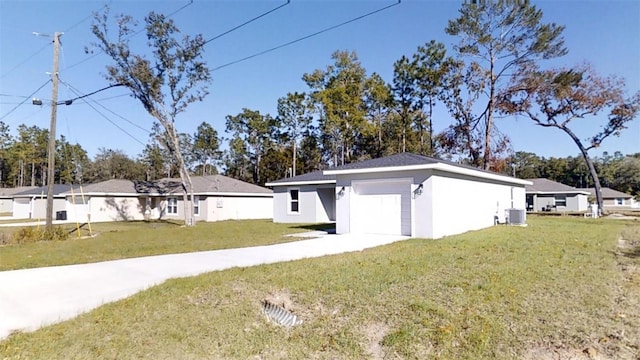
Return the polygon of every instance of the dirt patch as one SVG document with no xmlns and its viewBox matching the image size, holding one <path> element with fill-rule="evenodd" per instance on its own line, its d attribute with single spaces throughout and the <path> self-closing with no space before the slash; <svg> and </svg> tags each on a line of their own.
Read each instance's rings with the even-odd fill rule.
<svg viewBox="0 0 640 360">
<path fill-rule="evenodd" d="M 598 352 L 595 348 L 589 347 L 582 350 L 557 348 L 540 347 L 530 350 L 523 358 L 523 360 L 613 360 L 613 358 L 608 357 L 598 353 Z"/>
<path fill-rule="evenodd" d="M 384 337 L 388 332 L 389 328 L 386 324 L 382 323 L 369 323 L 362 330 L 366 340 L 365 348 L 371 359 L 378 360 L 385 359 L 385 352 L 381 344 Z"/>
</svg>

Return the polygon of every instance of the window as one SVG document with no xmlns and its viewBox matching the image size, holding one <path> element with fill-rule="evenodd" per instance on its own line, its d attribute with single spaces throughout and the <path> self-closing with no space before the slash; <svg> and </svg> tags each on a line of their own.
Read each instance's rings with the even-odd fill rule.
<svg viewBox="0 0 640 360">
<path fill-rule="evenodd" d="M 624 205 L 624 199 L 622 198 L 616 198 L 616 205 Z"/>
<path fill-rule="evenodd" d="M 167 201 L 167 213 L 170 214 L 178 214 L 178 204 L 177 198 L 168 198 Z"/>
<path fill-rule="evenodd" d="M 194 208 L 194 215 L 199 215 L 199 210 L 200 206 L 199 205 L 200 197 L 198 196 L 194 196 L 193 206 Z"/>
<path fill-rule="evenodd" d="M 555 198 L 555 206 L 558 207 L 566 207 L 566 195 L 556 195 Z"/>
<path fill-rule="evenodd" d="M 289 190 L 289 199 L 290 203 L 289 210 L 290 213 L 299 213 L 299 190 L 297 189 L 291 189 L 293 190 Z"/>
</svg>

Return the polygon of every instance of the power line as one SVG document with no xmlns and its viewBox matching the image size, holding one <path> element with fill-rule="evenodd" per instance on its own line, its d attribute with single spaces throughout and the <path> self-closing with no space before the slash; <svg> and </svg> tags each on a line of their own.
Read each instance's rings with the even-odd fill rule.
<svg viewBox="0 0 640 360">
<path fill-rule="evenodd" d="M 46 49 L 52 43 L 48 43 L 31 55 L 27 57 L 27 58 L 16 65 L 5 73 L 0 76 L 0 80 L 1 79 L 5 77 L 21 66 L 23 65 Z M 76 23 L 68 28 L 63 32 L 68 32 L 78 26 L 92 16 L 90 15 L 87 16 L 80 21 Z M 102 8 L 106 7 L 108 5 L 104 5 Z"/>
<path fill-rule="evenodd" d="M 83 98 L 83 101 L 88 105 L 96 112 L 106 120 L 121 131 L 134 140 L 144 146 L 145 146 L 145 144 L 127 131 L 114 122 L 96 108 L 93 105 Z M 77 95 L 80 96 L 81 94 L 73 87 L 69 84 L 61 80 L 69 89 Z"/>
<path fill-rule="evenodd" d="M 63 69 L 63 70 L 67 70 L 71 68 L 75 67 L 88 61 L 104 53 L 104 51 L 99 51 L 84 59 Z M 178 13 L 187 7 L 191 5 L 192 5 L 194 0 L 190 0 L 189 4 L 184 5 L 166 16 L 169 18 Z M 125 38 L 126 41 L 126 39 L 130 39 L 144 31 L 144 27 Z"/>
<path fill-rule="evenodd" d="M 398 0 L 397 3 L 392 4 L 376 10 L 370 12 L 362 15 L 341 23 L 328 27 L 316 32 L 291 41 L 274 47 L 257 53 L 234 61 L 221 65 L 212 69 L 211 71 L 216 71 L 229 66 L 251 59 L 299 42 L 321 34 L 343 26 L 348 24 L 359 20 L 390 8 L 400 4 L 402 0 Z"/>
<path fill-rule="evenodd" d="M 30 60 L 34 57 L 36 56 L 46 49 L 50 44 L 48 43 L 31 55 L 27 57 L 27 58 L 16 65 L 1 76 L 0 75 L 0 79 L 2 79 Z"/>
<path fill-rule="evenodd" d="M 288 1 L 284 4 L 282 4 L 266 12 L 247 21 L 224 32 L 204 42 L 202 46 L 206 45 L 210 42 L 230 33 L 234 31 L 267 15 L 285 6 L 290 4 L 290 0 L 286 0 Z"/>
<path fill-rule="evenodd" d="M 37 89 L 30 95 L 27 97 L 21 102 L 0 118 L 0 120 L 4 119 L 5 118 L 23 104 L 34 95 L 50 82 L 51 82 L 51 79 L 49 79 Z"/>
</svg>

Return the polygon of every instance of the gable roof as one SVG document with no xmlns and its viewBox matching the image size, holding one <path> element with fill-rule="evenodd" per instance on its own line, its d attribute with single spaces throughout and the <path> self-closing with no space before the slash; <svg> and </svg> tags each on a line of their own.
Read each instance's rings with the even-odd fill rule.
<svg viewBox="0 0 640 360">
<path fill-rule="evenodd" d="M 532 179 L 527 179 L 532 182 L 532 185 L 525 186 L 525 193 L 550 194 L 565 194 L 569 193 L 574 194 L 584 194 L 588 195 L 589 193 L 586 191 L 544 178 L 536 178 Z"/>
<path fill-rule="evenodd" d="M 626 199 L 633 198 L 633 196 L 626 193 L 622 192 L 606 187 L 602 187 L 601 189 L 602 197 L 605 198 L 622 198 Z M 589 192 L 590 194 L 595 196 L 595 189 L 593 188 L 583 188 L 579 190 L 581 190 Z"/>
<path fill-rule="evenodd" d="M 335 184 L 336 180 L 334 175 L 325 175 L 322 170 L 316 171 L 288 178 L 281 179 L 271 182 L 264 184 L 267 186 L 302 185 L 313 184 Z"/>
<path fill-rule="evenodd" d="M 48 192 L 48 186 L 40 186 L 42 187 L 37 187 L 29 189 L 25 191 L 20 192 L 13 195 L 15 197 L 20 197 L 43 196 L 47 196 Z M 78 186 L 65 184 L 53 184 L 53 192 L 54 196 L 60 196 L 64 193 L 69 192 L 72 188 L 75 192 L 78 188 Z"/>
<path fill-rule="evenodd" d="M 23 187 L 5 188 L 0 188 L 0 197 L 11 197 L 15 194 L 29 190 L 37 188 L 38 187 L 32 186 L 21 186 Z"/>
<path fill-rule="evenodd" d="M 149 195 L 154 196 L 176 194 L 182 194 L 182 187 L 180 179 L 170 178 L 166 178 L 155 181 L 135 181 L 120 179 L 113 179 L 97 183 L 90 184 L 83 186 L 83 193 L 89 195 Z M 242 181 L 221 175 L 212 175 L 208 176 L 196 176 L 192 177 L 192 181 L 194 193 L 199 194 L 254 195 L 265 195 L 272 194 L 272 190 Z M 70 191 L 65 193 L 70 194 Z"/>
<path fill-rule="evenodd" d="M 213 194 L 217 193 L 236 194 L 272 194 L 273 191 L 264 187 L 246 182 L 222 175 L 211 175 L 207 176 L 200 176 L 192 177 L 192 181 L 195 193 L 204 193 Z"/>
<path fill-rule="evenodd" d="M 332 168 L 324 171 L 324 175 L 336 175 L 365 173 L 386 172 L 416 170 L 437 170 L 452 173 L 522 185 L 530 185 L 529 181 L 480 169 L 446 160 L 438 159 L 421 155 L 406 152 L 385 157 L 373 159 Z"/>
</svg>

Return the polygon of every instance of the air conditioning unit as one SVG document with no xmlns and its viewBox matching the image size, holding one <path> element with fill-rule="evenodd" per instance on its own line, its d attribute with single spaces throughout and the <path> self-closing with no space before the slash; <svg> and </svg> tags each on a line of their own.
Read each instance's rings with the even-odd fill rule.
<svg viewBox="0 0 640 360">
<path fill-rule="evenodd" d="M 508 224 L 515 225 L 525 225 L 526 223 L 526 211 L 523 209 L 515 209 L 511 208 L 513 209 L 507 209 L 508 215 L 508 221 L 507 219 Z"/>
</svg>

